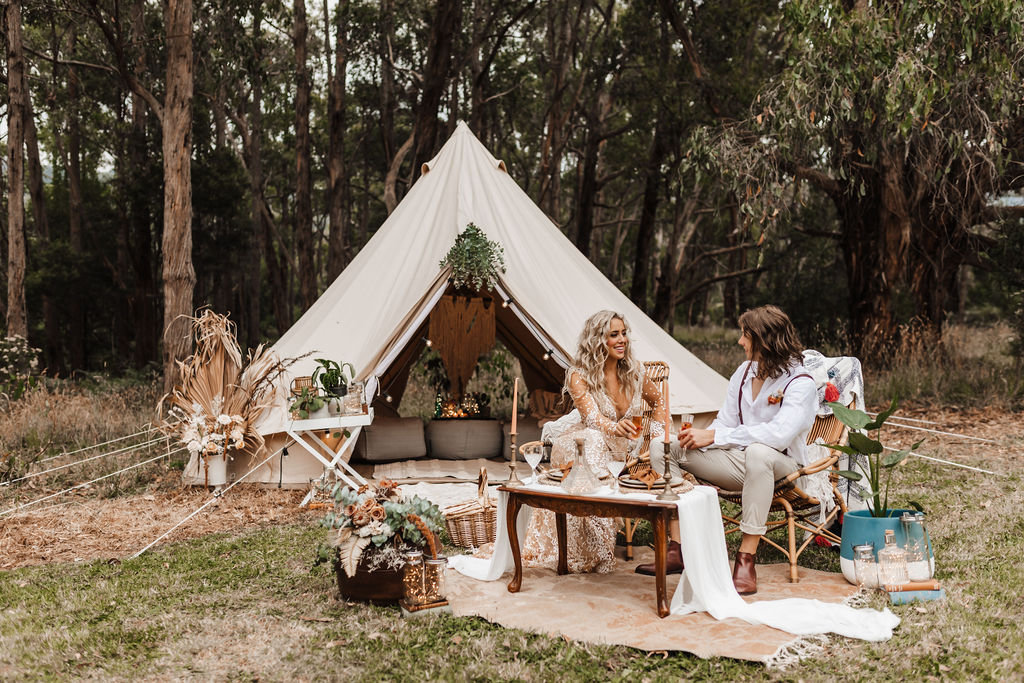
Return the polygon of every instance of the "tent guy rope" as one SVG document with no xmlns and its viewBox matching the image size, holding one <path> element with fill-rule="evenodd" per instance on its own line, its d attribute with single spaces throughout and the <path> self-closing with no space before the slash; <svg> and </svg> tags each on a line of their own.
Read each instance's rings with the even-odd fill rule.
<svg viewBox="0 0 1024 683">
<path fill-rule="evenodd" d="M 78 484 L 58 492 L 0 512 L 0 517 L 13 513 L 28 507 L 89 485 L 158 460 L 185 450 L 185 446 L 181 448 L 161 454 L 153 458 L 127 467 L 122 469 L 83 483 Z"/>
<path fill-rule="evenodd" d="M 985 443 L 998 444 L 998 442 L 994 440 L 949 432 L 921 427 L 899 424 L 887 421 L 886 426 L 902 429 L 932 433 L 942 435 L 968 439 Z"/>
<path fill-rule="evenodd" d="M 28 474 L 21 477 L 4 482 L 0 482 L 0 487 L 4 486 L 8 486 L 14 483 L 58 471 L 104 457 L 115 455 L 151 447 L 169 438 L 168 436 L 162 436 L 150 441 L 130 446 L 123 447 L 107 453 L 100 454 L 41 471 Z"/>
<path fill-rule="evenodd" d="M 148 435 L 160 429 L 154 426 L 149 427 L 133 434 L 120 437 L 89 446 L 84 447 L 71 451 L 67 451 L 36 461 L 39 464 L 70 455 L 94 449 L 132 438 L 142 435 Z"/>
<path fill-rule="evenodd" d="M 966 465 L 921 454 L 911 451 L 909 455 L 961 468 L 998 476 L 1005 476 L 1005 475 L 973 466 Z M 885 450 L 892 451 L 898 450 L 885 446 L 884 446 Z"/>
<path fill-rule="evenodd" d="M 289 442 L 263 460 L 223 489 L 215 492 L 209 500 L 140 550 L 128 557 L 128 559 L 135 559 L 144 553 L 170 534 L 202 511 L 222 496 L 228 491 L 262 466 L 289 446 L 293 444 L 295 440 L 289 440 Z"/>
</svg>

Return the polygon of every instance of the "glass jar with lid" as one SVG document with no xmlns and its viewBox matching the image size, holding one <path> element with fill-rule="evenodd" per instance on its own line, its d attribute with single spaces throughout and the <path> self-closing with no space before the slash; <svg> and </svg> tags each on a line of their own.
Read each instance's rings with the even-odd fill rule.
<svg viewBox="0 0 1024 683">
<path fill-rule="evenodd" d="M 871 589 L 878 587 L 878 567 L 875 556 L 874 543 L 867 543 L 853 546 L 855 574 L 858 586 L 862 588 Z"/>
<path fill-rule="evenodd" d="M 424 564 L 422 551 L 416 550 L 411 550 L 404 553 L 405 563 L 403 573 L 403 598 L 406 604 L 413 605 L 423 605 L 426 601 L 424 587 Z"/>
<path fill-rule="evenodd" d="M 901 515 L 901 523 L 904 541 L 903 547 L 906 553 L 908 576 L 911 581 L 925 581 L 932 578 L 933 572 L 933 565 L 923 513 L 907 511 Z"/>
<path fill-rule="evenodd" d="M 895 529 L 885 529 L 885 547 L 878 551 L 878 580 L 883 587 L 900 586 L 907 583 L 909 579 L 907 568 L 906 551 L 896 543 Z"/>
</svg>

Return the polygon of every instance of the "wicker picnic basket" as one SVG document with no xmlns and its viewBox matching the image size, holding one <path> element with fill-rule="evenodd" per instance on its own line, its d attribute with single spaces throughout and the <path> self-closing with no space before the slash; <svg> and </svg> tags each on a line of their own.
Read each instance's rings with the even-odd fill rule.
<svg viewBox="0 0 1024 683">
<path fill-rule="evenodd" d="M 482 467 L 479 474 L 477 498 L 450 506 L 443 510 L 447 530 L 453 545 L 464 547 L 479 547 L 485 544 L 494 542 L 496 537 L 496 505 L 490 500 L 487 490 L 487 469 Z"/>
</svg>

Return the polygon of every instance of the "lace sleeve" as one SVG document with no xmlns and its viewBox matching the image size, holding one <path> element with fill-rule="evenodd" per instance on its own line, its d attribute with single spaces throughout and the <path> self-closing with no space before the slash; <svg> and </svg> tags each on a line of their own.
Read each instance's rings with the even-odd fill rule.
<svg viewBox="0 0 1024 683">
<path fill-rule="evenodd" d="M 576 408 L 579 411 L 582 423 L 587 427 L 599 430 L 605 435 L 611 437 L 615 436 L 616 423 L 605 416 L 601 413 L 595 401 L 588 391 L 586 385 L 576 372 L 572 372 L 570 379 L 568 390 Z"/>
<path fill-rule="evenodd" d="M 664 402 L 662 393 L 657 384 L 650 379 L 645 377 L 643 381 L 642 394 L 645 401 L 653 407 L 650 429 L 652 441 L 660 440 L 664 438 L 664 425 L 668 409 Z"/>
</svg>

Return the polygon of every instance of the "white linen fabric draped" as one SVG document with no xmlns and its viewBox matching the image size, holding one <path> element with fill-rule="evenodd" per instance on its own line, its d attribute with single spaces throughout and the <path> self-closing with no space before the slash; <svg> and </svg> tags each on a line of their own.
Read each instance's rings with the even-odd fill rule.
<svg viewBox="0 0 1024 683">
<path fill-rule="evenodd" d="M 831 633 L 871 641 L 888 640 L 901 620 L 889 610 L 855 609 L 849 606 L 815 600 L 795 598 L 748 603 L 739 596 L 732 583 L 717 495 L 711 487 L 700 486 L 680 496 L 678 504 L 682 550 L 685 568 L 671 600 L 671 613 L 677 615 L 704 610 L 717 619 L 738 618 L 752 624 L 762 624 L 797 635 Z M 485 581 L 497 580 L 514 567 L 505 518 L 508 495 L 499 491 L 497 518 L 498 535 L 493 555 L 488 559 L 458 556 L 449 559 L 449 565 L 466 576 Z M 524 536 L 530 510 L 529 506 L 523 506 L 517 519 L 517 530 L 520 540 Z M 623 492 L 621 498 L 653 500 L 654 494 Z M 562 492 L 560 487 L 537 484 L 526 486 L 532 490 Z M 607 486 L 593 493 L 596 498 L 614 496 Z"/>
</svg>

